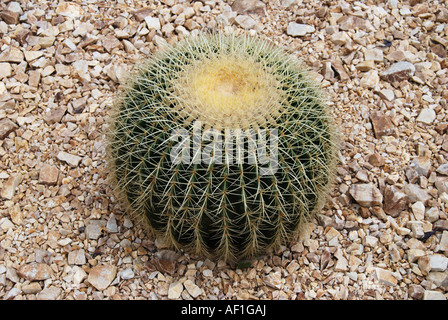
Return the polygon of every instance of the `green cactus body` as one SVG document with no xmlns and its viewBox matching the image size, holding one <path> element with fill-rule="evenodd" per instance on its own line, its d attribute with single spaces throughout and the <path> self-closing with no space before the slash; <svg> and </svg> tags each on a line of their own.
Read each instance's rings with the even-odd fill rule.
<svg viewBox="0 0 448 320">
<path fill-rule="evenodd" d="M 269 249 L 292 240 L 298 233 L 303 222 L 308 221 L 321 208 L 332 179 L 337 152 L 334 126 L 319 89 L 296 59 L 265 41 L 250 37 L 216 34 L 193 37 L 166 48 L 146 60 L 129 82 L 118 101 L 111 123 L 108 150 L 111 177 L 133 216 L 141 218 L 156 235 L 162 236 L 169 245 L 210 258 L 236 261 L 263 254 Z"/>
</svg>

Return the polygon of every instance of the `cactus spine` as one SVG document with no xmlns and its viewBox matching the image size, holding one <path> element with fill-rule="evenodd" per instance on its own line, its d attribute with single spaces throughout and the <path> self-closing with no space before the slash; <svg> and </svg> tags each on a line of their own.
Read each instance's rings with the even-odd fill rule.
<svg viewBox="0 0 448 320">
<path fill-rule="evenodd" d="M 214 259 L 234 261 L 263 254 L 269 249 L 294 239 L 303 223 L 311 218 L 322 206 L 332 179 L 337 151 L 334 125 L 318 87 L 297 59 L 266 41 L 246 36 L 223 35 L 219 33 L 188 38 L 153 55 L 144 62 L 122 92 L 113 115 L 108 140 L 108 149 L 110 172 L 116 187 L 133 216 L 141 218 L 152 231 L 174 247 Z"/>
</svg>

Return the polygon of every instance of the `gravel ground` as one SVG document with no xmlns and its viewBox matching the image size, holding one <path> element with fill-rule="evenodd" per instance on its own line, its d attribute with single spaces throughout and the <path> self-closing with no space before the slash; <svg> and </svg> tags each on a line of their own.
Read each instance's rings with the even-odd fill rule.
<svg viewBox="0 0 448 320">
<path fill-rule="evenodd" d="M 374 299 L 446 299 L 448 295 L 448 152 L 447 90 L 448 2 L 440 0 L 326 1 L 275 0 L 197 1 L 180 0 L 140 1 L 78 0 L 74 2 L 5 0 L 0 8 L 0 299 L 89 299 L 353 299 L 357 300 Z M 114 95 L 133 65 L 150 52 L 204 29 L 244 32 L 269 39 L 305 61 L 325 88 L 342 134 L 342 146 L 336 184 L 330 200 L 299 241 L 244 265 L 233 266 L 169 250 L 126 216 L 106 182 L 103 132 Z"/>
</svg>

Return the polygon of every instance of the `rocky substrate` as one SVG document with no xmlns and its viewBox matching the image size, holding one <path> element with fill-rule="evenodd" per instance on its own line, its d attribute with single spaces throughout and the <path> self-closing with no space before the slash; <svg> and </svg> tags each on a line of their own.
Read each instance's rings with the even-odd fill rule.
<svg viewBox="0 0 448 320">
<path fill-rule="evenodd" d="M 446 1 L 393 0 L 377 1 L 320 1 L 276 0 L 195 1 L 179 0 L 145 1 L 97 1 L 81 0 L 72 2 L 9 0 L 0 3 L 0 299 L 397 299 L 446 299 L 448 295 L 448 160 L 447 81 L 448 10 Z M 328 100 L 341 131 L 340 163 L 334 191 L 321 213 L 297 242 L 255 260 L 234 266 L 169 250 L 126 216 L 107 184 L 104 143 L 108 115 L 115 94 L 137 61 L 167 44 L 207 29 L 249 34 L 269 39 L 303 60 L 328 93 Z"/>
</svg>

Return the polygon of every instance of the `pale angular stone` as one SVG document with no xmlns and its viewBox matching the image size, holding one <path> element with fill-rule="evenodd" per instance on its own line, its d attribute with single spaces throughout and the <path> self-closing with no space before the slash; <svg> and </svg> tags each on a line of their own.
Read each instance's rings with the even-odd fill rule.
<svg viewBox="0 0 448 320">
<path fill-rule="evenodd" d="M 132 268 L 126 268 L 126 269 L 120 272 L 120 278 L 126 280 L 128 280 L 134 278 L 135 274 Z"/>
<path fill-rule="evenodd" d="M 422 221 L 410 221 L 407 223 L 407 227 L 411 229 L 412 235 L 415 238 L 420 238 L 424 236 L 424 226 Z"/>
<path fill-rule="evenodd" d="M 20 49 L 15 47 L 10 46 L 10 47 L 6 49 L 3 53 L 0 54 L 0 62 L 12 62 L 19 63 L 23 61 L 24 59 L 24 55 Z"/>
<path fill-rule="evenodd" d="M 364 207 L 377 206 L 382 206 L 383 197 L 378 188 L 377 188 L 372 184 L 353 184 L 350 189 L 350 193 L 357 203 Z"/>
<path fill-rule="evenodd" d="M 27 43 L 31 46 L 39 46 L 43 49 L 51 47 L 54 43 L 56 39 L 54 36 L 29 36 L 27 39 Z M 43 59 L 42 57 L 43 61 L 46 61 Z"/>
<path fill-rule="evenodd" d="M 378 268 L 375 268 L 375 275 L 378 282 L 388 286 L 393 286 L 397 285 L 398 281 L 391 271 L 380 268 L 376 267 Z"/>
<path fill-rule="evenodd" d="M 429 108 L 426 108 L 422 110 L 416 120 L 416 121 L 424 123 L 429 125 L 433 123 L 436 118 L 436 114 L 434 110 Z"/>
<path fill-rule="evenodd" d="M 87 281 L 98 290 L 101 291 L 107 288 L 112 282 L 116 278 L 117 269 L 115 266 L 109 265 L 100 265 L 93 267 L 90 271 L 88 276 Z"/>
<path fill-rule="evenodd" d="M 65 106 L 58 106 L 60 105 L 53 107 L 48 109 L 46 113 L 44 115 L 44 119 L 46 123 L 52 125 L 50 124 L 58 123 L 61 121 L 67 110 L 67 107 Z"/>
<path fill-rule="evenodd" d="M 145 21 L 148 29 L 150 30 L 155 29 L 155 30 L 159 30 L 161 29 L 161 25 L 160 21 L 158 17 L 150 17 L 148 16 L 144 18 Z"/>
<path fill-rule="evenodd" d="M 339 256 L 334 267 L 334 270 L 340 272 L 344 272 L 348 270 L 348 261 L 345 257 L 341 256 Z"/>
<path fill-rule="evenodd" d="M 13 287 L 7 292 L 3 299 L 6 300 L 11 300 L 13 299 L 17 296 L 22 292 L 20 288 L 16 287 Z"/>
<path fill-rule="evenodd" d="M 85 252 L 84 249 L 80 249 L 76 250 L 69 252 L 68 257 L 68 264 L 73 265 L 84 265 L 86 262 Z"/>
<path fill-rule="evenodd" d="M 419 259 L 421 257 L 425 256 L 426 254 L 426 252 L 424 250 L 415 248 L 412 248 L 407 250 L 408 261 L 412 263 L 413 263 Z"/>
<path fill-rule="evenodd" d="M 416 201 L 411 207 L 413 213 L 415 218 L 420 221 L 424 220 L 425 214 L 425 205 L 420 201 Z"/>
<path fill-rule="evenodd" d="M 85 231 L 87 239 L 91 239 L 95 240 L 97 239 L 101 236 L 103 228 L 105 227 L 107 222 L 104 220 L 89 220 L 86 225 Z"/>
<path fill-rule="evenodd" d="M 378 238 L 373 236 L 365 236 L 363 240 L 363 244 L 367 247 L 371 247 L 374 248 L 378 243 Z"/>
<path fill-rule="evenodd" d="M 225 26 L 229 26 L 234 22 L 236 17 L 237 17 L 237 13 L 232 11 L 224 11 L 224 12 L 216 17 L 216 21 L 222 25 Z M 190 20 L 187 21 L 195 22 L 194 21 L 190 19 Z M 190 28 L 189 28 L 190 30 L 192 29 Z"/>
<path fill-rule="evenodd" d="M 436 172 L 442 175 L 448 175 L 448 163 L 444 163 L 446 164 L 442 164 L 437 168 Z"/>
<path fill-rule="evenodd" d="M 6 231 L 10 229 L 14 229 L 14 223 L 12 222 L 7 218 L 1 218 L 0 221 L 0 229 Z"/>
<path fill-rule="evenodd" d="M 235 18 L 235 22 L 242 28 L 247 29 L 251 29 L 255 27 L 256 26 L 256 22 L 254 19 L 247 15 L 239 15 Z"/>
<path fill-rule="evenodd" d="M 44 53 L 41 51 L 25 51 L 24 53 L 25 59 L 27 62 L 31 62 L 41 57 Z"/>
<path fill-rule="evenodd" d="M 445 256 L 440 254 L 437 254 L 429 256 L 429 264 L 432 272 L 433 271 L 438 271 L 442 272 L 446 270 L 448 265 L 448 258 Z"/>
<path fill-rule="evenodd" d="M 393 101 L 395 98 L 395 94 L 393 90 L 389 89 L 383 89 L 378 92 L 378 93 L 380 97 L 389 101 Z"/>
<path fill-rule="evenodd" d="M 73 167 L 77 167 L 82 159 L 81 157 L 74 155 L 68 153 L 63 151 L 60 151 L 57 156 L 58 159 L 65 162 L 71 166 Z"/>
<path fill-rule="evenodd" d="M 382 62 L 383 60 L 383 52 L 382 50 L 377 48 L 372 48 L 374 49 L 366 49 L 364 52 L 364 58 L 365 60 L 369 60 L 377 62 Z"/>
<path fill-rule="evenodd" d="M 448 252 L 448 231 L 444 230 L 446 231 L 443 231 L 442 236 L 440 240 L 440 250 Z"/>
<path fill-rule="evenodd" d="M 37 300 L 58 300 L 62 290 L 60 288 L 52 286 L 53 287 L 45 288 L 37 294 Z"/>
<path fill-rule="evenodd" d="M 294 37 L 299 36 L 304 36 L 309 33 L 313 33 L 315 30 L 314 26 L 303 24 L 296 23 L 294 22 L 290 22 L 287 27 L 286 33 L 289 35 Z"/>
<path fill-rule="evenodd" d="M 330 38 L 332 42 L 336 45 L 342 46 L 345 45 L 351 41 L 351 39 L 347 32 L 341 31 L 333 34 L 332 34 Z"/>
<path fill-rule="evenodd" d="M 425 290 L 425 291 L 424 295 L 423 300 L 446 300 L 446 299 L 445 295 L 441 292 L 439 291 L 429 290 Z"/>
<path fill-rule="evenodd" d="M 73 269 L 73 276 L 72 280 L 75 285 L 82 283 L 86 278 L 87 280 L 87 274 L 82 268 L 78 266 L 74 266 Z"/>
<path fill-rule="evenodd" d="M 24 278 L 31 281 L 36 281 L 49 279 L 53 276 L 53 271 L 50 266 L 44 263 L 34 263 L 30 264 L 27 264 L 22 266 L 17 270 L 17 274 L 22 278 Z"/>
<path fill-rule="evenodd" d="M 195 284 L 192 280 L 188 279 L 183 284 L 185 288 L 188 292 L 193 298 L 197 298 L 199 296 L 203 293 L 203 290 Z"/>
<path fill-rule="evenodd" d="M 112 214 L 110 214 L 108 221 L 107 219 L 106 227 L 109 233 L 114 233 L 118 232 L 118 228 L 115 216 L 112 212 Z"/>
<path fill-rule="evenodd" d="M 372 29 L 372 27 L 370 23 L 365 19 L 355 16 L 349 15 L 345 15 L 343 16 L 337 20 L 340 30 L 345 30 L 345 31 L 353 29 L 358 29 L 365 30 Z"/>
<path fill-rule="evenodd" d="M 175 283 L 171 283 L 168 290 L 168 299 L 179 299 L 182 293 L 183 289 L 183 284 L 180 282 L 173 282 Z"/>
<path fill-rule="evenodd" d="M 368 88 L 373 88 L 378 85 L 379 81 L 379 78 L 377 70 L 370 70 L 364 74 L 360 81 L 360 85 L 363 87 Z"/>
<path fill-rule="evenodd" d="M 21 204 L 17 203 L 16 204 L 8 209 L 10 217 L 13 223 L 17 225 L 21 225 L 23 222 L 23 216 L 21 208 L 20 210 L 20 205 Z"/>
<path fill-rule="evenodd" d="M 14 197 L 15 192 L 22 179 L 23 176 L 19 173 L 10 176 L 8 180 L 3 185 L 2 194 L 2 198 L 10 200 Z"/>
<path fill-rule="evenodd" d="M 437 207 L 433 207 L 426 210 L 425 215 L 425 219 L 430 222 L 433 223 L 439 220 L 439 211 Z"/>
<path fill-rule="evenodd" d="M 83 12 L 81 6 L 75 3 L 71 2 L 62 2 L 57 6 L 56 11 L 57 14 L 71 18 L 78 18 L 82 16 Z"/>
<path fill-rule="evenodd" d="M 419 201 L 426 205 L 428 201 L 432 198 L 428 193 L 427 191 L 419 187 L 418 185 L 414 184 L 406 184 L 404 188 L 404 192 L 406 193 L 408 203 L 413 203 Z"/>
<path fill-rule="evenodd" d="M 413 167 L 418 174 L 418 175 L 428 177 L 431 170 L 431 161 L 429 157 L 417 157 L 413 159 L 411 163 L 413 166 Z"/>
<path fill-rule="evenodd" d="M 5 62 L 1 62 L 0 65 L 0 80 L 6 78 L 10 77 L 12 74 L 12 69 L 10 63 Z"/>
</svg>

